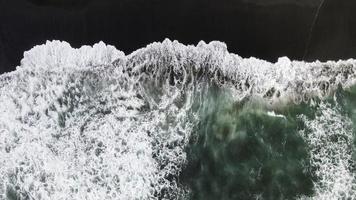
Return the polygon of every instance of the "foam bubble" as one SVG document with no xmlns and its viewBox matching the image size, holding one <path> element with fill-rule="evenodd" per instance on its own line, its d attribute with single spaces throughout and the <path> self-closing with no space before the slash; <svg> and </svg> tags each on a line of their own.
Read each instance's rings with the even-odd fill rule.
<svg viewBox="0 0 356 200">
<path fill-rule="evenodd" d="M 315 119 L 309 119 L 305 116 L 300 116 L 306 124 L 307 128 L 301 132 L 308 144 L 310 149 L 311 160 L 311 164 L 315 170 L 315 173 L 319 180 L 315 184 L 315 189 L 316 191 L 313 199 L 351 199 L 356 196 L 355 189 L 356 185 L 354 169 L 353 167 L 352 150 L 353 137 L 352 122 L 347 116 L 342 116 L 339 105 L 333 106 L 328 103 L 320 103 Z"/>
</svg>

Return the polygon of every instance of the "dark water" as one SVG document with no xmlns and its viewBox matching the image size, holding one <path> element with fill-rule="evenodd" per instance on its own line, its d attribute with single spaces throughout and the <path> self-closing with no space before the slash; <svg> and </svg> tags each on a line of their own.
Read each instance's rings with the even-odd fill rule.
<svg viewBox="0 0 356 200">
<path fill-rule="evenodd" d="M 356 4 L 351 0 L 325 0 L 316 21 L 314 29 L 310 31 L 320 0 L 287 1 L 273 0 L 268 1 L 252 0 L 199 0 L 195 1 L 185 0 L 180 1 L 146 0 L 119 1 L 113 0 L 10 0 L 0 0 L 0 72 L 11 71 L 19 64 L 25 50 L 29 49 L 48 40 L 58 39 L 67 41 L 73 46 L 91 45 L 99 41 L 103 41 L 129 53 L 154 41 L 161 41 L 167 38 L 189 44 L 196 44 L 201 40 L 207 41 L 217 40 L 226 42 L 230 51 L 245 57 L 253 56 L 273 61 L 282 56 L 287 56 L 292 59 L 323 60 L 355 57 L 355 18 Z"/>
</svg>

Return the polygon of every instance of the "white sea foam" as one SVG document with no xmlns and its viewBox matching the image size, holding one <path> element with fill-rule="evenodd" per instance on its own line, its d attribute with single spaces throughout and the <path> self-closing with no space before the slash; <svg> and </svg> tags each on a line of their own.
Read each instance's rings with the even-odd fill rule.
<svg viewBox="0 0 356 200">
<path fill-rule="evenodd" d="M 237 100 L 253 96 L 265 98 L 272 105 L 278 105 L 291 102 L 298 103 L 308 100 L 313 97 L 323 98 L 325 96 L 329 95 L 339 86 L 346 88 L 354 85 L 356 78 L 356 61 L 352 59 L 341 61 L 330 61 L 323 63 L 318 61 L 310 63 L 298 61 L 291 61 L 286 57 L 282 57 L 276 63 L 272 63 L 254 58 L 243 58 L 235 54 L 229 53 L 225 44 L 220 42 L 212 42 L 208 44 L 201 42 L 196 46 L 187 46 L 175 41 L 166 40 L 162 43 L 153 43 L 144 48 L 138 50 L 129 55 L 123 60 L 119 60 L 119 63 L 125 63 L 126 68 L 136 75 L 149 74 L 149 78 L 166 80 L 173 79 L 179 85 L 195 81 L 207 80 L 225 88 L 230 88 L 235 95 Z"/>
<path fill-rule="evenodd" d="M 352 122 L 348 117 L 344 116 L 340 113 L 340 107 L 331 105 L 326 103 L 321 103 L 316 117 L 315 119 L 309 119 L 305 116 L 301 116 L 307 125 L 307 129 L 301 131 L 301 133 L 309 145 L 311 158 L 311 163 L 315 170 L 318 180 L 315 184 L 316 195 L 311 199 L 328 199 L 332 200 L 345 199 L 353 199 L 356 195 L 356 183 L 354 169 L 354 162 L 352 156 L 352 149 L 353 137 Z"/>
<path fill-rule="evenodd" d="M 268 111 L 267 113 L 268 115 L 273 117 L 284 118 L 284 119 L 287 117 L 283 116 L 285 115 L 277 114 L 273 111 Z"/>
<path fill-rule="evenodd" d="M 14 192 L 21 198 L 40 199 L 135 199 L 174 198 L 184 195 L 184 191 L 178 185 L 176 177 L 185 161 L 183 149 L 187 141 L 191 126 L 187 120 L 185 107 L 190 105 L 183 102 L 179 108 L 172 103 L 166 103 L 170 97 L 169 91 L 154 103 L 158 105 L 165 104 L 165 110 L 149 109 L 151 96 L 146 96 L 137 81 L 137 77 L 129 77 L 120 66 L 114 67 L 111 63 L 116 59 L 124 57 L 123 53 L 101 43 L 93 47 L 71 48 L 68 43 L 55 41 L 34 48 L 26 53 L 21 66 L 14 72 L 1 75 L 0 102 L 0 161 L 1 199 Z"/>
<path fill-rule="evenodd" d="M 177 177 L 186 162 L 185 148 L 188 143 L 192 129 L 199 118 L 189 111 L 194 101 L 204 100 L 203 89 L 206 83 L 230 90 L 238 101 L 255 97 L 262 98 L 271 105 L 278 106 L 282 103 L 299 103 L 315 97 L 320 98 L 330 94 L 338 87 L 349 87 L 355 83 L 355 60 L 306 63 L 290 60 L 285 57 L 279 59 L 276 64 L 253 58 L 245 59 L 228 52 L 225 44 L 220 42 L 200 43 L 196 46 L 186 46 L 175 41 L 166 40 L 162 43 L 153 43 L 126 56 L 115 48 L 101 43 L 76 49 L 72 48 L 68 43 L 56 41 L 37 46 L 25 53 L 20 65 L 15 72 L 0 75 L 0 195 L 0 199 L 10 193 L 16 193 L 23 198 L 42 199 L 172 199 L 184 196 L 188 190 L 178 183 Z"/>
</svg>

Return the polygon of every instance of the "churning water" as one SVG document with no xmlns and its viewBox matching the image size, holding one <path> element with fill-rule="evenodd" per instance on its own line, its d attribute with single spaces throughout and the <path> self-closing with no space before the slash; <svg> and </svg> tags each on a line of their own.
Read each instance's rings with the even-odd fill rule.
<svg viewBox="0 0 356 200">
<path fill-rule="evenodd" d="M 0 199 L 71 199 L 214 199 L 354 199 L 356 195 L 355 165 L 356 91 L 356 60 L 305 63 L 281 58 L 275 64 L 254 58 L 245 59 L 228 52 L 225 44 L 220 42 L 200 43 L 196 46 L 186 46 L 175 41 L 166 40 L 162 43 L 153 43 L 128 55 L 102 43 L 77 49 L 71 48 L 68 43 L 56 41 L 37 46 L 27 52 L 16 71 L 0 75 Z"/>
</svg>

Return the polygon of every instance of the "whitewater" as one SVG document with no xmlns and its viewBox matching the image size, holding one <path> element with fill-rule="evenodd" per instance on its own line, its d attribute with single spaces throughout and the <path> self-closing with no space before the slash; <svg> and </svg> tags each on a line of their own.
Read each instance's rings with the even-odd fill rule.
<svg viewBox="0 0 356 200">
<path fill-rule="evenodd" d="M 228 52 L 226 44 L 218 41 L 188 45 L 166 39 L 162 42 L 155 42 L 128 55 L 103 42 L 77 49 L 62 41 L 48 41 L 25 52 L 20 64 L 15 71 L 0 75 L 0 199 L 52 200 L 149 199 L 356 199 L 355 161 L 356 95 L 356 63 L 355 59 L 323 62 L 292 61 L 282 56 L 275 64 L 255 58 L 244 58 Z"/>
</svg>

